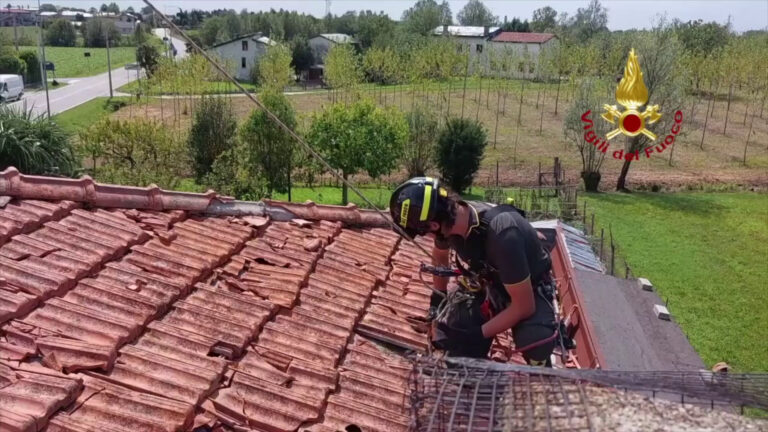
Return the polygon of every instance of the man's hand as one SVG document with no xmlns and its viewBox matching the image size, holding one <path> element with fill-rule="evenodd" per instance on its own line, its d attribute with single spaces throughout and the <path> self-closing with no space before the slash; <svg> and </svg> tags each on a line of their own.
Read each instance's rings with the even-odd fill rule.
<svg viewBox="0 0 768 432">
<path fill-rule="evenodd" d="M 433 291 L 430 298 L 430 308 L 429 308 L 427 320 L 430 321 L 434 320 L 437 316 L 439 312 L 439 307 L 445 298 L 445 293 L 442 295 L 434 291 Z"/>
</svg>

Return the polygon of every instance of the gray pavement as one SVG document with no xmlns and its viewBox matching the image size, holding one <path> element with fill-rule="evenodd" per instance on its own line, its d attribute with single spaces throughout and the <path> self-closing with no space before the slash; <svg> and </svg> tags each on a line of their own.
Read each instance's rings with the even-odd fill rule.
<svg viewBox="0 0 768 432">
<path fill-rule="evenodd" d="M 52 116 L 75 107 L 98 97 L 109 96 L 109 82 L 107 72 L 95 76 L 79 78 L 60 78 L 59 81 L 68 82 L 67 86 L 53 90 L 49 90 L 50 110 Z M 42 90 L 24 94 L 21 100 L 8 104 L 15 109 L 32 109 L 35 114 L 46 114 L 46 92 Z M 116 89 L 137 79 L 139 71 L 135 69 L 131 70 L 121 67 L 112 70 L 112 80 L 114 95 L 119 95 Z M 186 45 L 182 40 L 174 37 L 169 37 L 177 53 L 175 58 L 179 59 L 187 56 Z M 157 28 L 152 32 L 160 38 L 168 36 L 167 29 Z"/>
<path fill-rule="evenodd" d="M 89 77 L 70 79 L 60 79 L 69 83 L 67 86 L 53 90 L 49 90 L 49 97 L 52 116 L 77 106 L 98 97 L 109 96 L 109 87 L 108 72 Z M 21 100 L 9 104 L 12 108 L 19 109 L 23 108 L 32 109 L 35 114 L 46 114 L 46 98 L 45 91 L 41 90 L 33 93 L 26 93 Z M 137 79 L 138 70 L 127 70 L 122 67 L 112 70 L 112 81 L 115 92 L 117 88 Z"/>
</svg>

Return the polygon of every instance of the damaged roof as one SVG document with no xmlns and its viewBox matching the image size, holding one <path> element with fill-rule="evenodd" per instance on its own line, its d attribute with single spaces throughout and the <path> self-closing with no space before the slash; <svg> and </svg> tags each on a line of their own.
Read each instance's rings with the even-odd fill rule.
<svg viewBox="0 0 768 432">
<path fill-rule="evenodd" d="M 417 247 L 392 232 L 378 213 L 348 206 L 263 202 L 240 202 L 214 193 L 196 194 L 164 191 L 154 186 L 143 188 L 99 184 L 86 177 L 77 180 L 23 175 L 11 167 L 0 173 L 0 410 L 14 413 L 0 418 L 0 430 L 65 432 L 84 431 L 179 431 L 207 425 L 210 430 L 335 431 L 354 425 L 366 431 L 405 431 L 409 429 L 409 375 L 413 364 L 386 346 L 426 353 L 427 335 L 411 318 L 425 316 L 431 291 L 419 279 L 418 265 L 424 258 Z M 497 338 L 490 356 L 500 362 L 523 362 L 513 350 L 508 333 Z"/>
</svg>

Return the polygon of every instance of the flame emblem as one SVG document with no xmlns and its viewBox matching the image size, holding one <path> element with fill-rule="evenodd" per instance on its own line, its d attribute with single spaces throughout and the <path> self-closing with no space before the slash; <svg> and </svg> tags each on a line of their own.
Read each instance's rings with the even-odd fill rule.
<svg viewBox="0 0 768 432">
<path fill-rule="evenodd" d="M 643 75 L 635 51 L 631 49 L 628 57 L 623 76 L 616 90 L 616 99 L 618 103 L 626 108 L 623 112 L 619 112 L 616 105 L 604 105 L 605 111 L 601 117 L 612 124 L 617 124 L 617 128 L 607 133 L 606 137 L 610 140 L 620 134 L 632 137 L 643 134 L 652 140 L 656 140 L 656 135 L 646 128 L 646 124 L 653 124 L 661 118 L 661 113 L 657 112 L 660 106 L 656 105 L 647 106 L 645 110 L 641 113 L 637 110 L 648 102 L 648 91 L 643 80 Z"/>
</svg>

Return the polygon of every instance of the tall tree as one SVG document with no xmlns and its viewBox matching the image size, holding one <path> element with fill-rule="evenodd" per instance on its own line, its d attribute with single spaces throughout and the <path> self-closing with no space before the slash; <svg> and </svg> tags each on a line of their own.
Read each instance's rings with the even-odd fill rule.
<svg viewBox="0 0 768 432">
<path fill-rule="evenodd" d="M 115 14 L 119 14 L 120 13 L 120 9 L 118 5 L 116 3 L 112 2 L 107 7 L 106 13 L 107 12 Z"/>
<path fill-rule="evenodd" d="M 414 6 L 405 11 L 402 16 L 402 20 L 405 28 L 408 32 L 424 35 L 430 35 L 439 25 L 448 25 L 452 24 L 452 13 L 446 0 L 439 4 L 434 0 L 418 0 Z"/>
<path fill-rule="evenodd" d="M 530 25 L 532 30 L 535 32 L 551 32 L 557 27 L 557 12 L 550 5 L 534 10 Z"/>
<path fill-rule="evenodd" d="M 277 44 L 268 47 L 265 55 L 261 57 L 257 65 L 258 71 L 258 81 L 261 86 L 267 90 L 281 93 L 287 85 L 291 83 L 293 79 L 293 71 L 291 67 L 291 53 L 289 48 L 282 44 Z"/>
<path fill-rule="evenodd" d="M 294 149 L 293 138 L 280 127 L 261 109 L 253 110 L 249 118 L 240 129 L 239 138 L 245 155 L 246 163 L 253 173 L 259 173 L 264 179 L 268 197 L 273 191 L 282 192 L 288 191 L 290 184 L 290 175 Z M 268 89 L 259 96 L 263 104 L 285 124 L 291 129 L 295 129 L 296 125 L 295 112 L 289 100 L 280 92 Z"/>
<path fill-rule="evenodd" d="M 513 32 L 531 32 L 531 28 L 529 23 L 527 20 L 523 21 L 516 17 L 511 20 L 511 21 L 503 23 L 501 26 L 502 31 Z"/>
<path fill-rule="evenodd" d="M 589 5 L 585 8 L 578 8 L 576 14 L 564 23 L 567 31 L 567 35 L 579 42 L 583 42 L 588 40 L 595 34 L 600 32 L 607 31 L 607 9 L 603 7 L 599 0 L 590 0 Z"/>
<path fill-rule="evenodd" d="M 187 139 L 187 143 L 192 159 L 192 163 L 196 178 L 200 181 L 209 173 L 217 157 L 225 151 L 233 147 L 237 124 L 233 114 L 231 105 L 226 98 L 205 96 L 201 100 L 198 108 L 195 113 L 194 120 Z"/>
<path fill-rule="evenodd" d="M 408 136 L 408 127 L 401 113 L 391 108 L 385 109 L 377 107 L 370 101 L 359 101 L 351 105 L 336 104 L 314 116 L 307 137 L 308 142 L 319 151 L 333 168 L 339 171 L 344 179 L 364 170 L 371 178 L 377 178 L 395 169 Z M 348 192 L 345 184 L 342 190 L 342 204 L 348 204 Z"/>
<path fill-rule="evenodd" d="M 40 6 L 40 12 L 57 12 L 57 9 L 55 5 L 49 3 L 45 3 Z"/>
<path fill-rule="evenodd" d="M 74 26 L 68 21 L 64 19 L 54 19 L 49 25 L 45 33 L 45 41 L 47 45 L 63 47 L 71 47 L 75 46 L 77 35 Z"/>
<path fill-rule="evenodd" d="M 484 5 L 480 0 L 469 0 L 468 2 L 457 15 L 457 20 L 461 25 L 470 26 L 490 26 L 497 25 L 499 20 L 497 16 L 493 15 L 489 8 Z"/>
<path fill-rule="evenodd" d="M 644 150 L 657 145 L 661 145 L 675 120 L 677 110 L 682 110 L 686 80 L 684 69 L 681 64 L 682 47 L 673 30 L 662 20 L 652 31 L 638 34 L 632 45 L 637 49 L 639 63 L 648 92 L 648 104 L 660 105 L 660 110 L 663 114 L 660 121 L 646 127 L 656 134 L 658 138 L 653 141 L 643 134 L 626 139 L 625 155 L 638 152 L 641 157 L 645 157 Z M 633 159 L 626 156 L 616 186 L 617 191 L 626 191 L 626 179 Z M 646 106 L 641 106 L 638 111 L 643 112 Z"/>
</svg>

